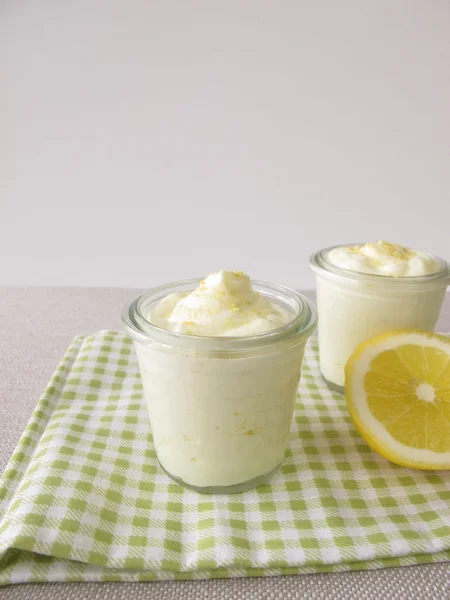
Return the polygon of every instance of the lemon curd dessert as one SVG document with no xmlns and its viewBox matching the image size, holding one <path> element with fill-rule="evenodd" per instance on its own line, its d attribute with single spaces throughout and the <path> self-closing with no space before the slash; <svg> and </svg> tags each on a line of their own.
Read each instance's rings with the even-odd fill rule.
<svg viewBox="0 0 450 600">
<path fill-rule="evenodd" d="M 317 276 L 317 302 L 319 317 L 319 345 L 321 373 L 329 386 L 343 392 L 345 379 L 344 367 L 349 358 L 360 343 L 380 334 L 399 329 L 413 328 L 432 332 L 436 324 L 449 280 L 449 268 L 445 261 L 426 253 L 383 241 L 372 243 L 336 246 L 318 251 L 311 256 L 310 263 Z"/>
<path fill-rule="evenodd" d="M 259 485 L 277 469 L 284 456 L 294 408 L 305 344 L 316 325 L 316 310 L 309 300 L 293 290 L 267 283 L 251 281 L 243 272 L 218 271 L 201 280 L 184 281 L 157 287 L 137 298 L 123 312 L 123 325 L 134 340 L 156 451 L 160 463 L 167 473 L 180 483 L 202 492 L 235 492 Z"/>
</svg>

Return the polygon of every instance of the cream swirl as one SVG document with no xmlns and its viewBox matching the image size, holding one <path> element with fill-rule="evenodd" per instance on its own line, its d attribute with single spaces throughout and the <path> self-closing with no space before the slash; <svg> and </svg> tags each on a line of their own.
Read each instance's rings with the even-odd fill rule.
<svg viewBox="0 0 450 600">
<path fill-rule="evenodd" d="M 200 282 L 200 286 L 188 294 L 170 294 L 158 302 L 153 308 L 149 316 L 150 322 L 170 332 L 202 336 L 246 336 L 266 332 L 285 325 L 293 318 L 287 311 L 254 290 L 249 277 L 244 272 L 223 270 L 211 274 Z"/>
<path fill-rule="evenodd" d="M 387 242 L 379 239 L 374 243 L 367 243 L 363 245 L 337 247 L 330 251 L 326 258 L 329 263 L 347 270 L 393 277 L 406 277 L 423 276 L 436 273 L 441 270 L 442 266 L 435 258 L 423 252 Z"/>
</svg>

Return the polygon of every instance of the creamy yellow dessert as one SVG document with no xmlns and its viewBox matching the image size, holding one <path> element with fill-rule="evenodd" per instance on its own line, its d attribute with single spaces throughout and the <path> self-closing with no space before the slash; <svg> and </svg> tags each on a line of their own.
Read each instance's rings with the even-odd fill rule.
<svg viewBox="0 0 450 600">
<path fill-rule="evenodd" d="M 343 389 L 345 364 L 357 346 L 362 342 L 376 335 L 397 329 L 412 328 L 433 331 L 437 321 L 448 282 L 448 267 L 444 261 L 420 251 L 379 240 L 380 241 L 353 246 L 345 245 L 319 251 L 311 257 L 311 266 L 317 275 L 317 299 L 319 324 L 320 367 L 324 378 L 337 388 Z"/>
<path fill-rule="evenodd" d="M 306 339 L 314 329 L 316 320 L 314 307 L 297 292 L 269 284 L 259 284 L 259 291 L 253 287 L 249 277 L 241 272 L 219 271 L 208 276 L 193 290 L 169 293 L 150 304 L 142 331 L 135 330 L 133 314 L 125 319 L 126 326 L 137 342 L 136 348 L 155 446 L 160 463 L 170 475 L 196 489 L 210 491 L 236 491 L 236 486 L 252 487 L 276 469 L 283 458 L 290 429 Z"/>
</svg>

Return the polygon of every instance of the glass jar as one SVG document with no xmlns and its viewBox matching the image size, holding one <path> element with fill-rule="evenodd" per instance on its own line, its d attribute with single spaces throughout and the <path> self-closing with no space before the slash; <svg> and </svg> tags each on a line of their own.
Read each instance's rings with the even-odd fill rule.
<svg viewBox="0 0 450 600">
<path fill-rule="evenodd" d="M 237 492 L 259 485 L 278 469 L 285 452 L 292 419 L 304 350 L 307 339 L 315 329 L 317 319 L 314 305 L 298 292 L 279 286 L 252 280 L 253 288 L 272 302 L 282 306 L 292 315 L 292 320 L 284 326 L 270 331 L 244 337 L 219 337 L 195 336 L 170 332 L 153 325 L 148 319 L 152 307 L 167 294 L 190 292 L 199 285 L 200 280 L 190 280 L 156 287 L 141 295 L 125 307 L 122 316 L 123 326 L 134 342 L 157 455 L 162 468 L 177 482 L 200 492 L 215 493 Z"/>
<path fill-rule="evenodd" d="M 345 376 L 345 364 L 360 343 L 377 335 L 395 330 L 413 328 L 432 332 L 437 322 L 449 279 L 449 267 L 445 261 L 433 256 L 442 266 L 438 272 L 426 276 L 400 277 L 363 273 L 347 270 L 332 264 L 327 260 L 328 252 L 342 245 L 316 251 L 310 258 L 310 266 L 316 274 L 317 303 L 319 319 L 319 349 L 321 374 L 329 387 L 340 392 L 344 392 Z"/>
</svg>

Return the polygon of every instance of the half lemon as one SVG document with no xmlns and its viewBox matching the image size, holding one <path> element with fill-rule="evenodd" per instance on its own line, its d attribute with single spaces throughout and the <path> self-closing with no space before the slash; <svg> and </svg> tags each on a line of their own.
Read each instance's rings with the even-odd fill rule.
<svg viewBox="0 0 450 600">
<path fill-rule="evenodd" d="M 411 468 L 432 470 L 437 469 L 450 469 L 450 338 L 433 333 L 414 330 L 401 330 L 375 337 L 359 345 L 347 363 L 345 370 L 345 391 L 348 408 L 356 427 L 371 448 L 392 462 Z"/>
</svg>

